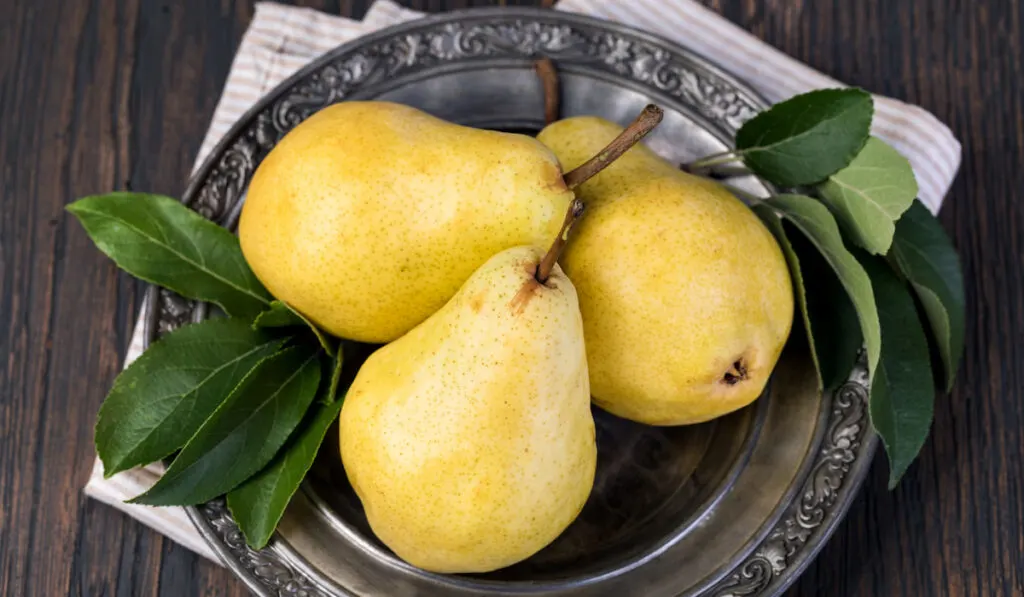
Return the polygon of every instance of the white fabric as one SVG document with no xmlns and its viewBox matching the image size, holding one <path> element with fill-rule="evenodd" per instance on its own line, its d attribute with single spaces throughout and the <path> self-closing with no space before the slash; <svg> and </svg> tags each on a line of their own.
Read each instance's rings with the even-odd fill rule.
<svg viewBox="0 0 1024 597">
<path fill-rule="evenodd" d="M 389 0 L 378 0 L 360 22 L 303 8 L 290 7 L 267 2 L 257 3 L 254 18 L 242 40 L 207 134 L 195 162 L 200 165 L 218 141 L 247 109 L 284 79 L 321 54 L 360 35 L 400 22 L 422 16 Z M 838 86 L 842 84 L 783 54 L 693 0 L 561 0 L 555 9 L 601 17 L 654 32 L 704 55 L 739 77 L 774 102 L 817 88 Z M 933 212 L 937 212 L 961 162 L 961 146 L 949 129 L 926 110 L 889 98 L 875 96 L 876 108 L 874 133 L 896 147 L 911 161 L 920 185 L 920 198 Z M 122 503 L 152 486 L 162 471 L 157 465 L 124 472 L 105 480 L 98 458 L 84 493 L 117 508 L 154 529 L 215 562 L 217 558 L 194 529 L 182 508 L 156 508 Z M 126 359 L 125 366 L 142 353 L 142 326 L 137 324 Z"/>
</svg>

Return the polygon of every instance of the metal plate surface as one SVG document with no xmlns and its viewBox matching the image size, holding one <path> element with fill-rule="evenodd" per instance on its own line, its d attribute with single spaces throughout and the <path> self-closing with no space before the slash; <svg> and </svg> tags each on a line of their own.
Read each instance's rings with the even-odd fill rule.
<svg viewBox="0 0 1024 597">
<path fill-rule="evenodd" d="M 848 382 L 830 395 L 819 395 L 810 359 L 798 339 L 790 342 L 764 395 L 750 407 L 707 424 L 659 429 L 624 421 L 594 408 L 600 461 L 594 490 L 578 520 L 555 542 L 523 563 L 486 575 L 440 575 L 421 571 L 399 560 L 373 536 L 337 457 L 336 433 L 329 433 L 319 459 L 286 513 L 272 544 L 258 552 L 249 549 L 221 499 L 189 510 L 195 525 L 226 564 L 259 596 L 472 596 L 524 595 L 563 596 L 763 596 L 780 594 L 813 558 L 845 512 L 867 470 L 877 441 L 867 422 L 867 376 L 862 364 L 852 371 Z M 625 124 L 649 101 L 665 108 L 665 121 L 646 142 L 666 158 L 679 162 L 728 149 L 738 127 L 766 104 L 758 95 L 707 60 L 653 35 L 591 18 L 536 9 L 484 9 L 438 15 L 385 30 L 337 48 L 291 77 L 238 121 L 191 182 L 182 201 L 206 217 L 233 228 L 252 173 L 273 146 L 294 126 L 325 105 L 352 99 L 385 99 L 410 104 L 457 123 L 497 129 L 535 131 L 542 127 L 543 91 L 530 66 L 537 56 L 550 56 L 561 72 L 563 115 L 594 114 Z M 153 287 L 147 296 L 147 340 L 208 314 L 206 307 Z M 351 370 L 369 351 L 364 347 L 348 346 Z M 754 178 L 733 182 L 754 193 L 764 190 Z"/>
</svg>

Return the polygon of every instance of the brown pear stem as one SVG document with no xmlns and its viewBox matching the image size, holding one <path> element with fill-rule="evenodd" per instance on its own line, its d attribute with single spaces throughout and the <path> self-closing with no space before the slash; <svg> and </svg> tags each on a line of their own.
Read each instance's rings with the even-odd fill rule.
<svg viewBox="0 0 1024 597">
<path fill-rule="evenodd" d="M 555 0 L 542 0 L 541 3 L 541 8 L 553 8 L 553 6 L 555 2 Z"/>
<path fill-rule="evenodd" d="M 558 119 L 559 109 L 559 100 L 560 92 L 558 75 L 554 64 L 548 57 L 542 57 L 534 62 L 534 68 L 543 86 L 545 118 L 545 125 L 550 124 Z"/>
<path fill-rule="evenodd" d="M 638 117 L 611 142 L 595 156 L 564 175 L 564 182 L 569 189 L 574 189 L 595 175 L 608 166 L 641 140 L 662 121 L 664 113 L 662 109 L 655 105 L 649 103 L 643 110 Z"/>
<path fill-rule="evenodd" d="M 557 237 L 548 251 L 542 259 L 536 270 L 535 277 L 539 283 L 544 284 L 549 278 L 554 266 L 567 242 L 568 234 L 572 226 L 579 218 L 583 214 L 585 207 L 583 201 L 574 198 L 570 205 Z"/>
</svg>

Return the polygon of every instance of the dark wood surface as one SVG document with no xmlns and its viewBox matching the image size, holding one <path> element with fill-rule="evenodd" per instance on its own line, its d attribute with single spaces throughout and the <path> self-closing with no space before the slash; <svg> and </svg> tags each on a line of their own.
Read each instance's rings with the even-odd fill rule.
<svg viewBox="0 0 1024 597">
<path fill-rule="evenodd" d="M 252 2 L 225 0 L 0 0 L 0 523 L 0 596 L 244 595 L 245 587 L 225 571 L 81 493 L 93 462 L 92 432 L 98 405 L 119 370 L 142 289 L 91 246 L 81 227 L 64 215 L 63 205 L 82 195 L 125 187 L 180 195 L 239 41 L 253 12 Z M 968 332 L 965 360 L 955 393 L 938 401 L 932 439 L 897 491 L 886 491 L 886 467 L 881 455 L 845 522 L 792 592 L 792 596 L 1024 596 L 1024 254 L 1024 17 L 1017 0 L 705 0 L 710 6 L 781 49 L 842 80 L 925 106 L 949 124 L 965 145 L 964 166 L 941 215 L 962 253 L 967 278 Z M 367 2 L 305 0 L 301 3 L 333 13 L 362 16 Z M 421 9 L 438 10 L 467 4 L 432 0 L 406 3 Z"/>
</svg>

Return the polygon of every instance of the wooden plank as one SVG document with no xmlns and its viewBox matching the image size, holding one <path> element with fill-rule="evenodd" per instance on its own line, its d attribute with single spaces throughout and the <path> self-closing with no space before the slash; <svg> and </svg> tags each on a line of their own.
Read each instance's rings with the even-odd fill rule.
<svg viewBox="0 0 1024 597">
<path fill-rule="evenodd" d="M 251 1 L 17 0 L 7 3 L 0 24 L 0 397 L 0 595 L 246 595 L 245 587 L 229 574 L 109 508 L 85 499 L 80 492 L 91 468 L 94 415 L 120 366 L 142 289 L 93 249 L 79 226 L 64 215 L 63 206 L 75 197 L 122 187 L 180 194 L 252 9 Z M 948 123 L 965 144 L 965 163 L 941 217 L 964 256 L 969 304 L 967 351 L 954 396 L 938 402 L 932 440 L 896 492 L 885 490 L 885 461 L 880 457 L 846 521 L 789 594 L 793 596 L 944 595 L 980 597 L 1024 595 L 1024 345 L 1024 174 L 1019 163 L 1024 151 L 1024 19 L 1015 0 L 981 0 L 969 5 L 957 0 L 814 2 L 807 0 L 706 0 L 707 4 L 780 49 L 839 79 L 925 106 Z M 301 4 L 333 13 L 362 16 L 370 2 L 355 0 L 301 0 Z M 429 11 L 500 2 L 416 0 L 404 4 Z"/>
</svg>

